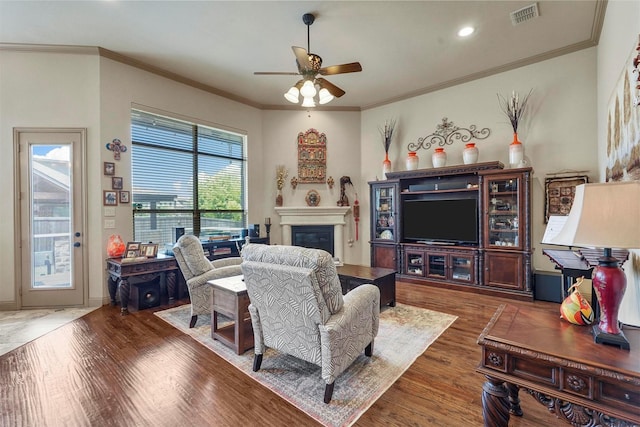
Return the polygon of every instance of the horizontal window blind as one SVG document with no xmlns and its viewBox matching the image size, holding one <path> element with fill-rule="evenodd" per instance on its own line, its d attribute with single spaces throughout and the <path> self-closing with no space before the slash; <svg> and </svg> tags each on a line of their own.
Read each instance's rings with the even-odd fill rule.
<svg viewBox="0 0 640 427">
<path fill-rule="evenodd" d="M 246 225 L 246 191 L 245 187 L 246 163 L 244 152 L 245 136 L 193 123 L 148 113 L 138 110 L 132 110 L 132 200 L 134 207 L 134 233 L 136 241 L 171 242 L 175 239 L 175 228 L 185 227 L 185 232 L 203 237 L 216 234 L 235 235 Z"/>
</svg>

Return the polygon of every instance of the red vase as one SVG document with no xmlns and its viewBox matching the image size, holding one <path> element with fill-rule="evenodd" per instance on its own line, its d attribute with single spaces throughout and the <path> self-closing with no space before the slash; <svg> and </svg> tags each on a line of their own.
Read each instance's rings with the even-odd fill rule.
<svg viewBox="0 0 640 427">
<path fill-rule="evenodd" d="M 626 279 L 624 271 L 617 266 L 607 266 L 599 265 L 594 268 L 592 275 L 592 283 L 598 299 L 600 310 L 600 320 L 597 327 L 603 332 L 616 335 L 621 333 L 618 322 L 618 314 L 621 302 L 626 289 Z"/>
<path fill-rule="evenodd" d="M 385 159 L 383 162 L 383 179 L 386 179 L 386 173 L 391 172 L 391 162 L 388 157 L 388 152 L 385 152 Z"/>
</svg>

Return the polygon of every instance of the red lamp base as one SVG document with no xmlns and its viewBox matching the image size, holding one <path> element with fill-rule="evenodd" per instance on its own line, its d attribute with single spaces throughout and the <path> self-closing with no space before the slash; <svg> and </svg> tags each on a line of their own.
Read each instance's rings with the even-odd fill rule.
<svg viewBox="0 0 640 427">
<path fill-rule="evenodd" d="M 621 302 L 626 289 L 626 277 L 624 271 L 619 267 L 619 263 L 617 259 L 611 256 L 611 248 L 605 248 L 604 252 L 604 256 L 598 259 L 599 263 L 594 269 L 592 275 L 592 280 L 593 288 L 598 299 L 600 310 L 600 318 L 598 324 L 593 327 L 594 342 L 598 343 L 614 345 L 624 349 L 630 349 L 629 343 L 619 327 L 618 317 L 618 313 Z"/>
<path fill-rule="evenodd" d="M 594 338 L 595 343 L 602 344 L 606 344 L 618 347 L 622 349 L 630 350 L 630 346 L 629 342 L 623 332 L 621 331 L 617 334 L 611 334 L 601 330 L 598 325 L 592 325 L 592 331 Z"/>
</svg>

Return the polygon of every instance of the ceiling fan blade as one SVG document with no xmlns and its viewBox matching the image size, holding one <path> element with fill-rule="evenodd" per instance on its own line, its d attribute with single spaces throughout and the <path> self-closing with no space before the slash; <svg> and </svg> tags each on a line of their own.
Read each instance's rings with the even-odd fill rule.
<svg viewBox="0 0 640 427">
<path fill-rule="evenodd" d="M 322 75 L 332 75 L 346 73 L 358 72 L 362 71 L 362 65 L 358 62 L 354 62 L 352 63 L 348 63 L 339 65 L 335 65 L 322 68 L 318 71 Z"/>
<path fill-rule="evenodd" d="M 296 72 L 254 72 L 254 75 L 300 75 L 300 73 Z"/>
<path fill-rule="evenodd" d="M 309 60 L 309 56 L 304 48 L 299 47 L 295 46 L 292 46 L 292 49 L 296 57 L 298 65 L 301 70 L 307 70 L 312 68 L 312 65 Z"/>
<path fill-rule="evenodd" d="M 345 91 L 323 78 L 316 78 L 316 82 L 323 88 L 325 88 L 335 97 L 340 97 L 345 94 Z"/>
</svg>

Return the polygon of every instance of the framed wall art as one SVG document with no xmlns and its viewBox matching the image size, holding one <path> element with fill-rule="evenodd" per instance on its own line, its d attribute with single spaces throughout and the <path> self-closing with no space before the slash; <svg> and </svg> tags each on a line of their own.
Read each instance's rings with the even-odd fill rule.
<svg viewBox="0 0 640 427">
<path fill-rule="evenodd" d="M 312 128 L 304 132 L 300 132 L 297 139 L 298 159 L 298 175 L 297 179 L 298 183 L 325 183 L 326 179 L 326 135 Z"/>
<path fill-rule="evenodd" d="M 125 203 L 129 203 L 130 201 L 130 192 L 128 191 L 119 191 L 119 202 L 123 204 Z"/>
<path fill-rule="evenodd" d="M 103 174 L 106 176 L 111 176 L 115 174 L 115 163 L 111 162 L 103 162 Z"/>
<path fill-rule="evenodd" d="M 575 189 L 577 185 L 588 183 L 588 177 L 585 175 L 578 176 L 558 177 L 550 177 L 545 179 L 545 223 L 547 223 L 551 215 L 568 216 L 575 196 Z"/>
<path fill-rule="evenodd" d="M 112 191 L 107 190 L 103 191 L 103 205 L 106 206 L 117 206 L 118 204 L 117 191 Z"/>
<path fill-rule="evenodd" d="M 122 190 L 123 188 L 123 178 L 121 177 L 112 177 L 112 189 L 115 190 Z"/>
</svg>

